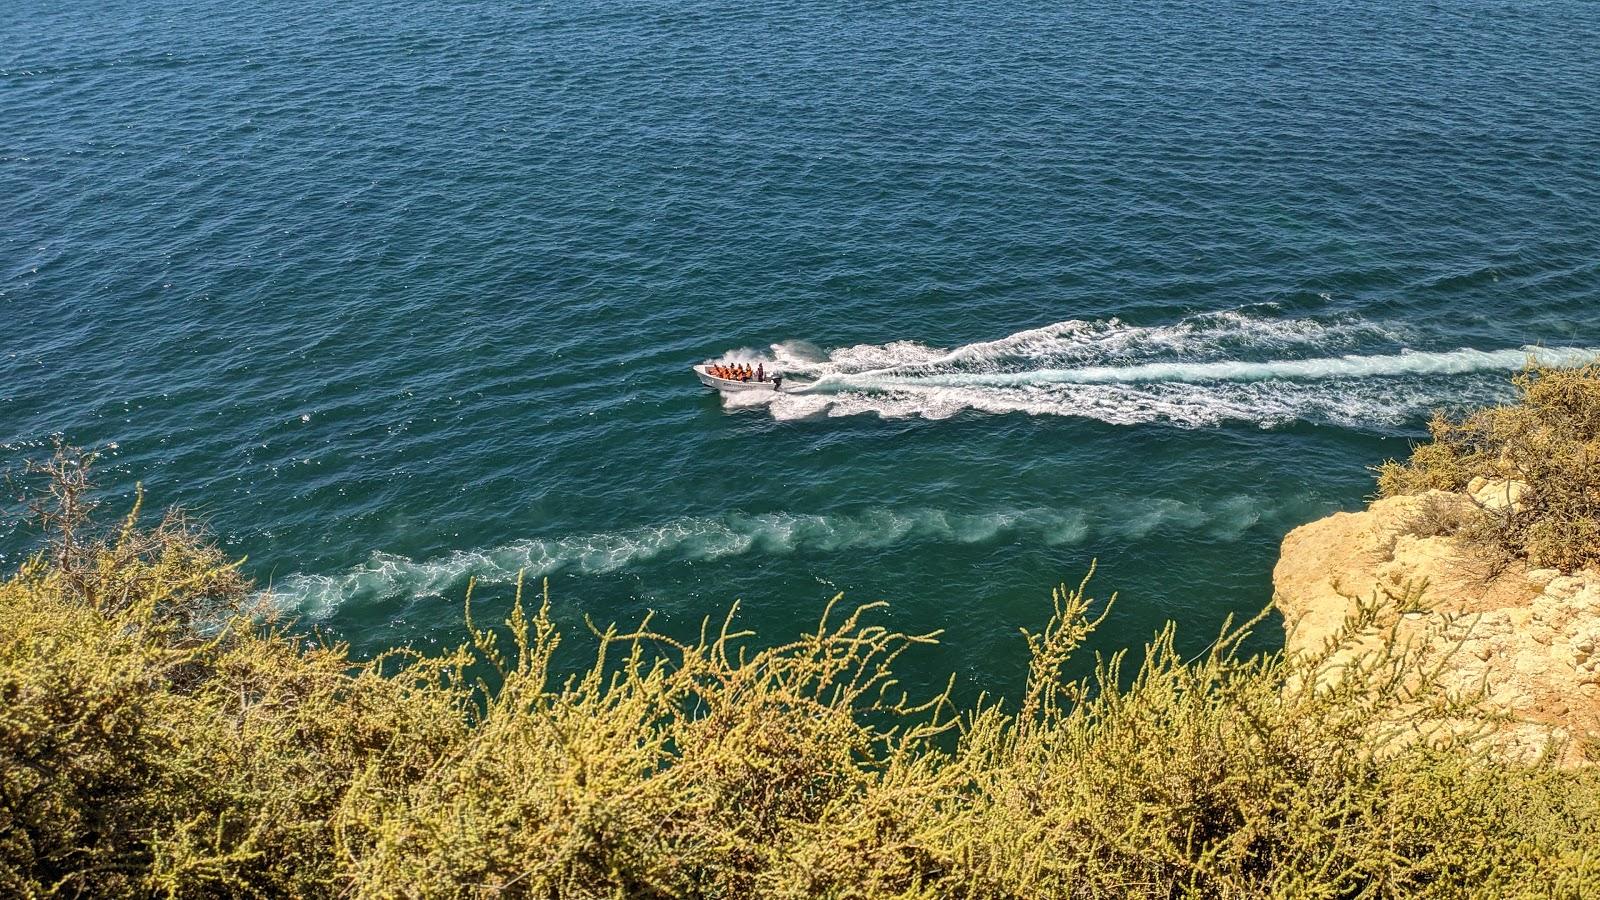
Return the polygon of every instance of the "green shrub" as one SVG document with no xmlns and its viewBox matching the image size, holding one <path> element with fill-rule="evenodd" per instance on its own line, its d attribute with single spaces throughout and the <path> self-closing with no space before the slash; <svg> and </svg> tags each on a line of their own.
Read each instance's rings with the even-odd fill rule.
<svg viewBox="0 0 1600 900">
<path fill-rule="evenodd" d="M 1512 379 L 1518 395 L 1514 403 L 1477 411 L 1457 421 L 1439 413 L 1429 424 L 1431 441 L 1416 447 L 1407 463 L 1391 460 L 1378 467 L 1378 487 L 1383 497 L 1431 490 L 1464 491 L 1475 478 L 1520 481 L 1529 487 L 1514 508 L 1491 511 L 1463 533 L 1489 550 L 1528 560 L 1533 565 L 1570 571 L 1600 562 L 1600 365 L 1573 369 L 1531 368 Z"/>
<path fill-rule="evenodd" d="M 1022 696 L 956 708 L 948 692 L 916 701 L 895 691 L 893 663 L 935 635 L 899 635 L 872 623 L 873 607 L 824 610 L 817 630 L 768 648 L 724 621 L 686 642 L 650 629 L 593 629 L 595 663 L 576 674 L 552 670 L 558 635 L 545 597 L 530 615 L 519 586 L 503 625 L 469 624 L 466 644 L 441 658 L 400 651 L 374 661 L 351 661 L 344 647 L 303 640 L 249 610 L 247 587 L 195 531 L 171 523 L 145 533 L 133 522 L 102 536 L 78 517 L 71 549 L 54 543 L 0 587 L 0 890 L 15 896 L 878 897 L 1594 896 L 1600 882 L 1600 772 L 1492 762 L 1468 698 L 1442 696 L 1412 651 L 1390 644 L 1347 662 L 1355 676 L 1319 686 L 1314 675 L 1342 645 L 1313 660 L 1239 654 L 1250 627 L 1226 628 L 1200 658 L 1180 657 L 1169 625 L 1132 664 L 1121 654 L 1100 660 L 1091 679 L 1064 680 L 1063 665 L 1105 614 L 1081 586 L 1055 590 L 1048 625 L 1024 638 L 1032 662 Z M 1364 606 L 1349 633 L 1369 632 L 1378 610 Z"/>
</svg>

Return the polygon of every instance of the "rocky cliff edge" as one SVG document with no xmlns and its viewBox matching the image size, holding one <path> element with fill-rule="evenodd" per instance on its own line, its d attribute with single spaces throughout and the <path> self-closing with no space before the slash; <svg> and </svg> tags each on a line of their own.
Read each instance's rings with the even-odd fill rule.
<svg viewBox="0 0 1600 900">
<path fill-rule="evenodd" d="M 1567 574 L 1500 559 L 1456 534 L 1471 518 L 1511 510 L 1526 487 L 1516 482 L 1487 482 L 1479 479 L 1467 494 L 1436 491 L 1375 501 L 1366 511 L 1336 514 L 1295 529 L 1286 538 L 1274 573 L 1275 601 L 1284 618 L 1288 654 L 1314 654 L 1327 647 L 1360 603 L 1378 598 L 1389 610 L 1375 628 L 1425 649 L 1441 664 L 1440 687 L 1465 696 L 1478 692 L 1483 707 L 1503 717 L 1495 727 L 1495 746 L 1506 756 L 1529 759 L 1553 749 L 1562 765 L 1580 765 L 1600 759 L 1600 571 L 1589 569 Z M 1339 650 L 1346 656 L 1364 651 L 1361 641 Z"/>
</svg>

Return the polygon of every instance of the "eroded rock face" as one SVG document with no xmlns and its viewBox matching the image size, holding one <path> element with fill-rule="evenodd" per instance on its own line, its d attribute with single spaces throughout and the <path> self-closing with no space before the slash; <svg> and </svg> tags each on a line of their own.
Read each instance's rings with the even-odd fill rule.
<svg viewBox="0 0 1600 900">
<path fill-rule="evenodd" d="M 1514 504 L 1526 486 L 1504 482 L 1477 487 L 1490 500 L 1446 492 L 1384 499 L 1357 513 L 1339 513 L 1296 529 L 1287 536 L 1274 574 L 1275 602 L 1284 615 L 1288 653 L 1316 652 L 1328 644 L 1363 598 L 1394 598 L 1392 614 L 1380 624 L 1398 637 L 1428 646 L 1446 666 L 1442 687 L 1465 695 L 1484 685 L 1487 708 L 1510 716 L 1495 736 L 1503 753 L 1524 758 L 1538 755 L 1552 738 L 1565 744 L 1561 762 L 1572 766 L 1586 762 L 1586 746 L 1600 746 L 1600 572 L 1588 570 L 1569 575 L 1512 564 L 1500 572 L 1468 544 L 1448 535 L 1434 535 L 1442 522 L 1463 521 L 1498 503 Z"/>
</svg>

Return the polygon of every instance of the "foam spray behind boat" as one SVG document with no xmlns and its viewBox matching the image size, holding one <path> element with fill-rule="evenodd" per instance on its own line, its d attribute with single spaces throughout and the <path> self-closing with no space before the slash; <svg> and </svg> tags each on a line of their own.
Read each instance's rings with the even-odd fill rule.
<svg viewBox="0 0 1600 900">
<path fill-rule="evenodd" d="M 1496 401 L 1506 393 L 1505 374 L 1532 362 L 1555 366 L 1580 365 L 1600 359 L 1600 349 L 1541 347 L 1413 349 L 1427 339 L 1390 325 L 1357 318 L 1325 320 L 1271 318 L 1226 311 L 1191 316 L 1168 325 L 1134 326 L 1119 320 L 1070 320 L 1017 332 L 999 339 L 942 349 L 907 340 L 847 347 L 823 353 L 801 342 L 773 344 L 768 354 L 750 354 L 787 373 L 792 380 L 781 397 L 727 397 L 729 407 L 764 405 L 776 419 L 863 414 L 937 419 L 963 413 L 1027 413 L 1032 415 L 1087 417 L 1119 425 L 1162 421 L 1191 428 L 1232 421 L 1271 426 L 1297 421 L 1332 423 L 1348 427 L 1388 427 L 1438 408 Z"/>
</svg>

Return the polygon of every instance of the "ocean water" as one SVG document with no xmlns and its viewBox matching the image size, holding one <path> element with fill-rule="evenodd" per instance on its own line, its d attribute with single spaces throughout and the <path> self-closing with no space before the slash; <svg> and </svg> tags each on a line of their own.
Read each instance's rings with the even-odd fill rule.
<svg viewBox="0 0 1600 900">
<path fill-rule="evenodd" d="M 740 599 L 740 622 L 777 641 L 813 625 L 831 595 L 892 602 L 885 620 L 907 630 L 945 629 L 945 644 L 907 659 L 907 683 L 1014 688 L 1024 663 L 1018 630 L 1044 621 L 1050 586 L 1098 563 L 1097 593 L 1122 595 L 1096 646 L 1137 645 L 1169 618 L 1199 648 L 1228 615 L 1263 608 L 1281 535 L 1299 523 L 1364 502 L 1373 463 L 1404 452 L 1431 410 L 1495 401 L 1530 354 L 1560 364 L 1600 350 L 1600 5 L 1586 2 L 1313 3 L 635 2 L 10 2 L 0 5 L 0 434 L 8 464 L 39 452 L 53 434 L 109 449 L 101 476 L 113 508 L 142 480 L 153 504 L 194 508 L 283 607 L 367 653 L 397 643 L 454 644 L 467 578 L 497 610 L 518 570 L 548 579 L 562 620 L 635 621 L 648 610 L 685 635 Z M 721 399 L 695 384 L 686 367 L 710 358 L 764 361 L 804 390 Z M 14 566 L 31 537 L 8 525 L 0 549 Z"/>
</svg>

